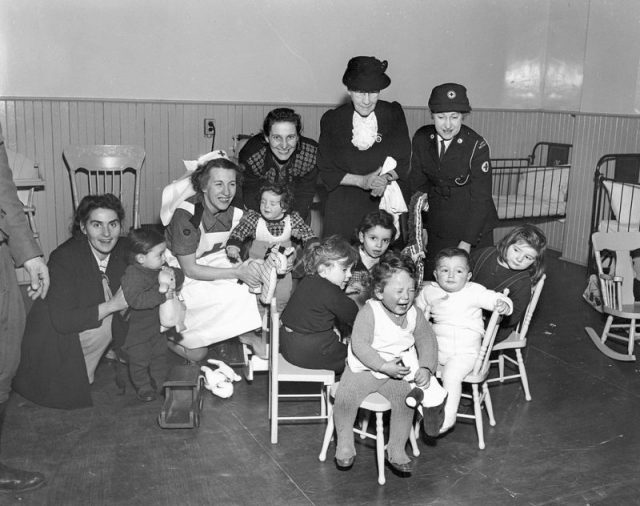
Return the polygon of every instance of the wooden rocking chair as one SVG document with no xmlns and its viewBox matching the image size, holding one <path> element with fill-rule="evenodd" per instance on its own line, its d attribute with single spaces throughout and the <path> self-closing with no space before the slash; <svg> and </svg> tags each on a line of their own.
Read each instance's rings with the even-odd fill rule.
<svg viewBox="0 0 640 506">
<path fill-rule="evenodd" d="M 590 326 L 585 328 L 588 335 L 601 352 L 613 359 L 623 361 L 635 361 L 634 344 L 640 337 L 637 333 L 638 321 L 640 317 L 640 303 L 634 301 L 633 287 L 634 275 L 631 252 L 640 247 L 640 232 L 597 232 L 592 235 L 592 242 L 597 265 L 603 304 L 603 312 L 608 315 L 602 334 L 598 335 Z M 605 249 L 616 254 L 610 273 L 604 273 L 602 253 Z M 607 345 L 608 339 L 625 342 L 627 346 L 627 354 L 619 352 Z"/>
</svg>

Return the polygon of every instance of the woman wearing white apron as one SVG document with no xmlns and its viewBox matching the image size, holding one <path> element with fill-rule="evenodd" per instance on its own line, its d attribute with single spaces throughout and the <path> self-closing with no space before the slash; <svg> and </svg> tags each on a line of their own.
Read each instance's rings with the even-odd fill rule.
<svg viewBox="0 0 640 506">
<path fill-rule="evenodd" d="M 180 267 L 185 275 L 185 282 L 181 291 L 186 307 L 185 328 L 179 341 L 169 343 L 169 347 L 180 356 L 193 361 L 200 361 L 207 355 L 207 346 L 256 329 L 261 323 L 255 295 L 249 292 L 247 285 L 256 286 L 261 282 L 247 263 L 230 264 L 224 249 L 231 230 L 239 221 L 243 211 L 231 206 L 236 190 L 237 166 L 227 158 L 223 151 L 215 151 L 198 159 L 197 167 L 188 180 L 182 179 L 170 184 L 163 193 L 163 205 L 161 216 L 164 224 L 168 223 L 166 233 L 168 249 L 167 260 L 170 265 Z"/>
</svg>

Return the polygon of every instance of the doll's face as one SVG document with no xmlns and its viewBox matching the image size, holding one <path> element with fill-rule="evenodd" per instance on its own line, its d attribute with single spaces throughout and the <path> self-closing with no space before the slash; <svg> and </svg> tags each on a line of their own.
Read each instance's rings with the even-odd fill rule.
<svg viewBox="0 0 640 506">
<path fill-rule="evenodd" d="M 262 195 L 260 203 L 260 212 L 263 217 L 268 220 L 278 220 L 282 218 L 285 213 L 281 203 L 282 196 L 270 191 L 264 191 Z"/>
<path fill-rule="evenodd" d="M 413 304 L 416 293 L 416 283 L 409 273 L 403 270 L 397 270 L 388 279 L 382 290 L 375 289 L 374 294 L 378 300 L 380 300 L 387 310 L 392 313 L 400 316 L 406 314 Z"/>
<path fill-rule="evenodd" d="M 151 249 L 145 254 L 137 254 L 136 259 L 141 266 L 148 269 L 153 270 L 160 270 L 165 262 L 166 243 L 162 242 Z"/>
</svg>

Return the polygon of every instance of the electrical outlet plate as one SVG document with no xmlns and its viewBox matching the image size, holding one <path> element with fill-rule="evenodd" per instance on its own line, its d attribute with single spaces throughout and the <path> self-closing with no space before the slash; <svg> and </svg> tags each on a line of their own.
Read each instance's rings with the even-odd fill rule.
<svg viewBox="0 0 640 506">
<path fill-rule="evenodd" d="M 213 118 L 205 118 L 204 121 L 204 136 L 210 138 L 215 136 L 215 122 Z"/>
</svg>

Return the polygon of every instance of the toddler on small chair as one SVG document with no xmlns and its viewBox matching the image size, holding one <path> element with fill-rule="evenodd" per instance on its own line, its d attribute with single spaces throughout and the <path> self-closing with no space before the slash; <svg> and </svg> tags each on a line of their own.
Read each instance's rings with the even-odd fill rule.
<svg viewBox="0 0 640 506">
<path fill-rule="evenodd" d="M 420 311 L 413 307 L 417 287 L 416 268 L 411 258 L 388 251 L 372 269 L 371 276 L 373 295 L 359 312 L 355 321 L 348 356 L 348 366 L 345 370 L 336 393 L 334 408 L 334 418 L 337 432 L 336 463 L 340 468 L 348 468 L 353 464 L 355 456 L 353 426 L 359 406 L 369 393 L 378 392 L 389 400 L 391 407 L 389 442 L 387 446 L 387 461 L 399 472 L 407 473 L 411 472 L 411 462 L 405 451 L 414 413 L 404 402 L 411 386 L 404 379 L 411 371 L 403 361 L 402 356 L 408 352 L 417 357 L 419 362 L 413 377 L 415 384 L 426 389 L 430 383 L 436 381 L 431 377 L 437 363 L 437 343 L 433 330 Z"/>
<path fill-rule="evenodd" d="M 433 326 L 438 342 L 438 361 L 442 369 L 442 377 L 443 385 L 448 394 L 444 410 L 444 421 L 439 433 L 445 433 L 455 425 L 464 377 L 472 371 L 480 349 L 484 326 L 482 315 L 482 309 L 490 311 L 498 310 L 500 314 L 511 314 L 514 306 L 509 298 L 471 281 L 470 259 L 467 251 L 457 248 L 445 248 L 436 255 L 434 276 L 436 281 L 427 282 L 416 299 L 416 306 L 422 310 L 426 319 L 433 319 Z"/>
</svg>

